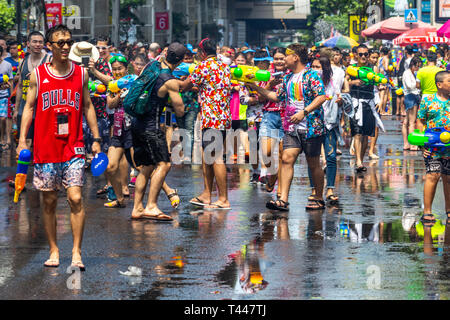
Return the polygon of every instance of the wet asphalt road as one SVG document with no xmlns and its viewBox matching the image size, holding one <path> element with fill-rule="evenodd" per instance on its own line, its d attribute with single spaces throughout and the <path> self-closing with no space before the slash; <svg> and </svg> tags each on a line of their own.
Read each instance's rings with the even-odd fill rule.
<svg viewBox="0 0 450 320">
<path fill-rule="evenodd" d="M 188 200 L 202 191 L 203 183 L 200 166 L 173 166 L 167 180 L 170 185 L 178 189 L 182 200 L 179 210 L 172 210 L 164 194 L 160 195 L 160 208 L 174 217 L 174 222 L 130 221 L 132 199 L 124 209 L 103 208 L 104 199 L 97 198 L 94 192 L 104 184 L 104 178 L 93 178 L 89 173 L 84 191 L 86 222 L 83 243 L 83 260 L 87 270 L 79 275 L 66 273 L 71 261 L 72 240 L 68 205 L 62 192 L 57 209 L 60 268 L 44 268 L 43 263 L 48 257 L 48 247 L 44 232 L 38 193 L 30 189 L 22 194 L 19 204 L 13 204 L 13 191 L 5 180 L 16 173 L 7 152 L 2 155 L 0 177 L 0 299 L 218 299 L 448 299 L 450 295 L 449 248 L 450 231 L 438 222 L 433 230 L 434 240 L 428 247 L 416 224 L 421 216 L 424 167 L 421 153 L 403 152 L 399 120 L 384 120 L 388 132 L 381 133 L 378 144 L 380 160 L 366 161 L 368 172 L 359 177 L 354 172 L 354 161 L 345 147 L 338 161 L 337 191 L 341 205 L 321 211 L 305 211 L 306 199 L 310 192 L 304 156 L 296 163 L 289 213 L 272 213 L 264 205 L 272 197 L 260 187 L 249 185 L 250 171 L 247 165 L 233 165 L 228 175 L 232 210 L 227 212 L 203 211 L 189 204 Z M 433 210 L 445 225 L 442 184 L 437 189 Z M 141 268 L 141 276 L 121 275 L 131 266 Z"/>
</svg>

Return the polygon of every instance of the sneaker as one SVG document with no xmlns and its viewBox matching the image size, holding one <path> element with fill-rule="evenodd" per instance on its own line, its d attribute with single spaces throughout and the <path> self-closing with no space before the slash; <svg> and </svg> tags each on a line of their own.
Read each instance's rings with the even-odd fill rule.
<svg viewBox="0 0 450 320">
<path fill-rule="evenodd" d="M 266 185 L 268 180 L 268 177 L 267 176 L 263 176 L 259 178 L 259 184 L 264 185 Z"/>
<path fill-rule="evenodd" d="M 250 184 L 257 184 L 259 180 L 259 176 L 260 178 L 259 174 L 255 173 L 252 176 L 251 181 L 250 179 Z"/>
<path fill-rule="evenodd" d="M 109 186 L 107 190 L 107 197 L 109 202 L 116 200 L 117 200 L 117 197 L 112 186 Z"/>
<path fill-rule="evenodd" d="M 128 183 L 128 187 L 134 188 L 135 187 L 136 177 L 132 177 L 129 184 Z"/>
</svg>

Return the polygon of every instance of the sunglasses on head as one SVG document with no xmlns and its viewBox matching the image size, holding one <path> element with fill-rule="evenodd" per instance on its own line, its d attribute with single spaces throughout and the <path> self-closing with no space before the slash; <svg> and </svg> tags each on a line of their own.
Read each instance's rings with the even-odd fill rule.
<svg viewBox="0 0 450 320">
<path fill-rule="evenodd" d="M 369 53 L 367 52 L 363 52 L 365 53 L 359 53 L 357 54 L 361 57 L 365 56 L 366 57 L 370 56 L 369 55 Z"/>
<path fill-rule="evenodd" d="M 58 47 L 63 48 L 66 43 L 70 48 L 74 43 L 75 41 L 71 39 L 69 40 L 64 40 L 54 41 L 50 41 L 51 44 L 56 43 Z"/>
<path fill-rule="evenodd" d="M 111 64 L 117 61 L 120 62 L 127 63 L 127 59 L 124 56 L 120 55 L 114 55 L 111 59 L 110 57 L 109 63 Z"/>
</svg>

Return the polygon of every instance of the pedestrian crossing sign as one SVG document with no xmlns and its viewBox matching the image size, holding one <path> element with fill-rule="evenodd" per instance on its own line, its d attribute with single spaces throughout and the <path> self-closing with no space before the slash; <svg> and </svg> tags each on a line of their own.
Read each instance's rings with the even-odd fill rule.
<svg viewBox="0 0 450 320">
<path fill-rule="evenodd" d="M 406 9 L 405 12 L 404 17 L 405 15 L 405 23 L 414 23 L 418 22 L 418 16 L 417 9 Z"/>
</svg>

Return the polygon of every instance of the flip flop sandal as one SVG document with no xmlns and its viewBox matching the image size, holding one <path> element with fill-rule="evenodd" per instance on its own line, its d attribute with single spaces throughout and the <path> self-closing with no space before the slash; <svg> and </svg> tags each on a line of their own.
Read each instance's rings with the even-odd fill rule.
<svg viewBox="0 0 450 320">
<path fill-rule="evenodd" d="M 162 213 L 161 213 L 157 215 L 146 215 L 144 214 L 139 217 L 135 218 L 132 218 L 132 220 L 149 220 L 166 221 L 173 221 L 173 218 Z"/>
<path fill-rule="evenodd" d="M 170 202 L 171 202 L 171 206 L 175 209 L 177 209 L 181 201 L 178 194 L 177 189 L 175 189 L 175 191 L 167 196 Z M 175 200 L 177 199 L 172 200 L 173 197 L 178 197 L 178 200 Z"/>
<path fill-rule="evenodd" d="M 48 260 L 44 262 L 44 266 L 46 267 L 55 268 L 59 267 L 59 259 L 48 259 Z"/>
<path fill-rule="evenodd" d="M 429 228 L 433 227 L 436 222 L 436 220 L 433 214 L 423 214 L 420 220 L 422 223 L 424 227 L 429 227 Z M 425 217 L 431 217 L 434 219 L 425 219 Z"/>
<path fill-rule="evenodd" d="M 231 210 L 231 207 L 225 207 L 216 203 L 213 203 L 209 205 L 213 206 L 215 207 L 209 207 L 205 206 L 204 209 L 207 210 Z"/>
<path fill-rule="evenodd" d="M 308 198 L 308 201 L 314 201 L 315 199 L 315 195 L 311 194 L 312 195 L 308 196 L 307 200 Z"/>
<path fill-rule="evenodd" d="M 121 203 L 117 200 L 115 200 L 104 204 L 105 207 L 112 208 L 124 208 L 127 206 L 123 203 Z"/>
<path fill-rule="evenodd" d="M 84 271 L 86 270 L 84 264 L 83 265 L 82 261 L 72 261 L 71 266 L 71 267 L 75 268 L 79 268 L 80 271 Z"/>
<path fill-rule="evenodd" d="M 286 202 L 280 199 L 275 200 L 277 201 L 272 200 L 266 203 L 266 207 L 269 209 L 274 210 L 285 211 L 289 211 L 289 202 Z M 282 204 L 280 205 L 276 204 L 278 203 Z"/>
<path fill-rule="evenodd" d="M 190 201 L 188 201 L 192 204 L 199 206 L 205 206 L 210 204 L 205 203 L 202 201 L 197 197 L 196 197 Z"/>
<path fill-rule="evenodd" d="M 326 199 L 328 204 L 333 205 L 337 204 L 339 201 L 339 197 L 333 194 L 328 196 L 327 197 Z M 334 200 L 333 198 L 334 196 Z"/>
<path fill-rule="evenodd" d="M 109 186 L 104 186 L 103 188 L 98 190 L 96 194 L 99 195 L 106 194 L 108 191 Z"/>
<path fill-rule="evenodd" d="M 319 200 L 315 199 L 310 201 L 310 205 L 307 205 L 306 208 L 308 210 L 318 210 L 325 209 L 325 202 L 323 200 Z M 311 204 L 315 204 L 317 206 L 311 206 Z"/>
</svg>

